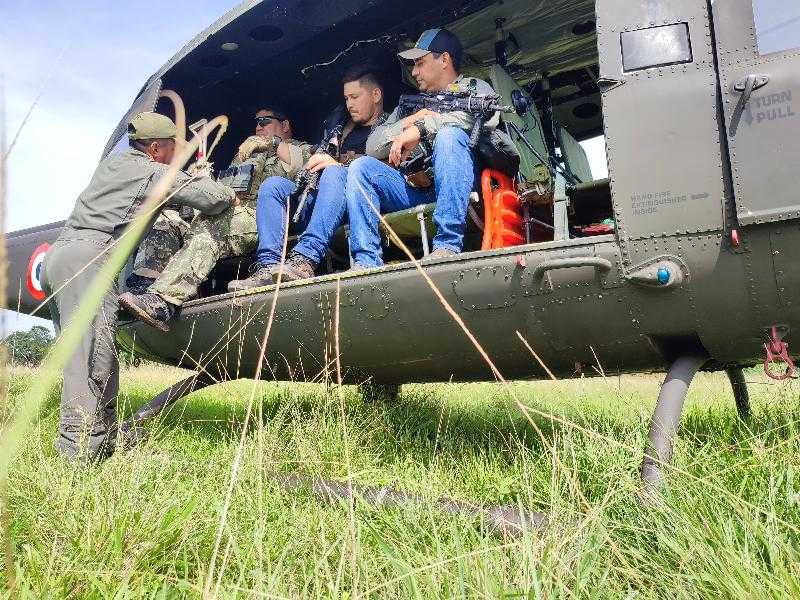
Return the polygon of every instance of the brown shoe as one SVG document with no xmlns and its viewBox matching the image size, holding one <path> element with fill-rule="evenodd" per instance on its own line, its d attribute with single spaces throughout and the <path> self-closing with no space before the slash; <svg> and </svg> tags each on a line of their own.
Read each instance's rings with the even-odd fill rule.
<svg viewBox="0 0 800 600">
<path fill-rule="evenodd" d="M 422 260 L 432 260 L 451 257 L 457 255 L 458 253 L 454 251 L 447 248 L 436 248 L 427 256 Z"/>
<path fill-rule="evenodd" d="M 282 282 L 287 282 L 305 279 L 314 277 L 317 266 L 313 261 L 298 253 L 293 253 L 284 264 L 280 275 Z M 273 279 L 277 282 L 279 275 L 279 267 L 273 267 Z"/>
<path fill-rule="evenodd" d="M 233 280 L 228 284 L 227 288 L 229 292 L 238 292 L 261 287 L 269 286 L 273 284 L 274 276 L 277 273 L 278 265 L 258 265 L 254 270 L 252 275 L 248 278 L 241 280 Z"/>
</svg>

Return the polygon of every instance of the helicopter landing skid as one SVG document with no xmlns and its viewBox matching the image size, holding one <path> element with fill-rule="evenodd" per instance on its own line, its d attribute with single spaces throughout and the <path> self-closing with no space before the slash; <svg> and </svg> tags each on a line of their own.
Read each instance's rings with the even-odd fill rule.
<svg viewBox="0 0 800 600">
<path fill-rule="evenodd" d="M 649 431 L 647 447 L 641 468 L 642 490 L 644 499 L 653 498 L 658 490 L 663 479 L 663 466 L 669 464 L 673 451 L 673 443 L 680 419 L 688 389 L 697 371 L 708 359 L 704 356 L 684 356 L 677 359 L 672 365 L 661 388 Z"/>
<path fill-rule="evenodd" d="M 746 382 L 742 368 L 730 368 L 725 371 L 729 379 L 733 389 L 735 401 L 739 418 L 743 421 L 749 420 L 750 412 L 750 402 Z"/>
<path fill-rule="evenodd" d="M 157 395 L 148 403 L 143 406 L 133 415 L 120 425 L 120 430 L 123 434 L 132 439 L 141 441 L 146 438 L 140 427 L 143 422 L 153 419 L 171 405 L 193 392 L 215 384 L 219 382 L 203 370 L 169 387 Z M 136 442 L 130 445 L 137 445 Z"/>
</svg>

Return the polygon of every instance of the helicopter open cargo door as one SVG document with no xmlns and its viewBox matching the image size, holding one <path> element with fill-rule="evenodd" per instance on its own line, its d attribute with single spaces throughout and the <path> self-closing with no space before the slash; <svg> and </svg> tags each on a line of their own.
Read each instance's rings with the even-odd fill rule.
<svg viewBox="0 0 800 600">
<path fill-rule="evenodd" d="M 800 217 L 800 196 L 798 192 L 800 152 L 800 20 L 800 3 L 783 0 L 728 0 L 714 2 L 713 13 L 720 79 L 738 219 L 742 225 L 765 223 Z"/>
<path fill-rule="evenodd" d="M 627 271 L 641 267 L 659 255 L 677 252 L 681 236 L 715 236 L 722 226 L 725 193 L 722 174 L 722 155 L 717 104 L 717 81 L 707 0 L 673 0 L 669 2 L 649 0 L 596 0 L 600 80 L 609 170 L 617 229 Z"/>
</svg>

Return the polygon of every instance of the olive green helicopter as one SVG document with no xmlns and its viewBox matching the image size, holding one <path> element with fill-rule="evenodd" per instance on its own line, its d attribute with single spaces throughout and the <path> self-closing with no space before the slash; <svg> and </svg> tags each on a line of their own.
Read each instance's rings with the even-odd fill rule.
<svg viewBox="0 0 800 600">
<path fill-rule="evenodd" d="M 493 240 L 486 190 L 472 201 L 464 254 L 418 263 L 409 260 L 402 248 L 423 259 L 433 230 L 431 204 L 386 216 L 385 267 L 349 273 L 346 227 L 332 246 L 326 275 L 230 295 L 226 285 L 248 267 L 251 256 L 220 262 L 198 298 L 184 305 L 168 336 L 138 321 L 122 321 L 118 343 L 145 358 L 194 370 L 195 374 L 160 394 L 130 419 L 139 424 L 198 387 L 238 378 L 303 379 L 330 368 L 335 332 L 344 382 L 383 386 L 384 393 L 410 382 L 495 380 L 497 374 L 464 333 L 469 330 L 506 380 L 667 371 L 651 427 L 642 474 L 647 485 L 656 485 L 670 456 L 687 390 L 697 370 L 727 371 L 740 415 L 746 417 L 750 406 L 742 368 L 760 364 L 776 380 L 794 376 L 791 332 L 800 326 L 800 267 L 790 248 L 800 245 L 800 197 L 797 193 L 800 123 L 793 99 L 800 98 L 800 8 L 775 0 L 551 0 L 543 3 L 526 0 L 338 0 L 246 1 L 190 42 L 147 81 L 104 148 L 102 157 L 126 146 L 125 127 L 132 114 L 146 110 L 170 111 L 162 91 L 173 90 L 183 98 L 191 121 L 226 113 L 232 125 L 215 150 L 219 165 L 232 157 L 250 119 L 242 98 L 273 99 L 276 89 L 297 116 L 298 138 L 316 139 L 316 128 L 336 103 L 342 69 L 367 56 L 398 76 L 387 92 L 390 102 L 409 88 L 395 53 L 426 28 L 445 26 L 458 35 L 465 47 L 465 73 L 486 79 L 516 112 L 503 115 L 521 156 L 517 187 L 523 221 L 515 244 Z M 62 224 L 53 223 L 8 234 L 9 278 L 8 305 L 29 314 L 46 299 L 40 283 L 41 258 Z M 604 134 L 609 176 L 595 179 L 580 141 Z M 263 368 L 257 373 L 262 336 L 271 317 L 271 329 Z"/>
</svg>

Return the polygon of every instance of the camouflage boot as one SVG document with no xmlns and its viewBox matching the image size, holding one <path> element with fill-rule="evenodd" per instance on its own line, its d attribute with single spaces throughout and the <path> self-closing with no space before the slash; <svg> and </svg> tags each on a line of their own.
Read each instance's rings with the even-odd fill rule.
<svg viewBox="0 0 800 600">
<path fill-rule="evenodd" d="M 166 301 L 158 295 L 149 293 L 138 295 L 127 292 L 119 296 L 119 303 L 121 307 L 147 324 L 162 331 L 167 332 L 171 329 L 167 323 L 174 318 L 177 308 Z"/>
<path fill-rule="evenodd" d="M 239 292 L 251 289 L 268 286 L 273 284 L 273 274 L 277 269 L 277 265 L 269 265 L 255 264 L 250 277 L 242 280 L 233 280 L 228 285 L 228 292 Z"/>
<path fill-rule="evenodd" d="M 317 266 L 318 265 L 303 255 L 298 253 L 292 253 L 282 267 L 282 273 L 281 278 L 283 282 L 287 282 L 310 278 L 314 277 Z M 273 272 L 273 278 L 277 281 L 279 274 L 277 266 Z"/>
<path fill-rule="evenodd" d="M 148 288 L 154 283 L 155 279 L 153 278 L 141 276 L 136 274 L 132 274 L 127 278 L 125 283 L 128 291 L 136 295 L 141 295 L 147 293 Z"/>
</svg>

